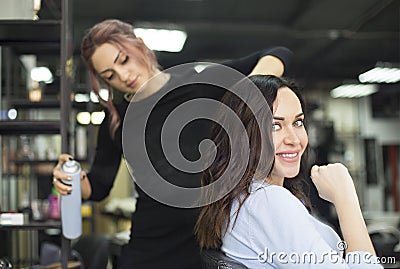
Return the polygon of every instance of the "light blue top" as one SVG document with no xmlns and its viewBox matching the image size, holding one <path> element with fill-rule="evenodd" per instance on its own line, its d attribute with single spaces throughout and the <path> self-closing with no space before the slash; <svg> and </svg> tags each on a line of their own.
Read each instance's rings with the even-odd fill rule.
<svg viewBox="0 0 400 269">
<path fill-rule="evenodd" d="M 343 258 L 344 243 L 332 228 L 313 217 L 299 200 L 286 189 L 282 187 L 268 184 L 261 181 L 253 181 L 251 188 L 251 193 L 249 197 L 244 203 L 237 218 L 234 228 L 232 229 L 239 203 L 234 203 L 231 210 L 231 221 L 223 240 L 222 250 L 230 257 L 241 262 L 249 268 L 361 268 L 383 268 L 378 262 L 377 257 L 369 253 L 361 251 L 350 252 Z"/>
</svg>

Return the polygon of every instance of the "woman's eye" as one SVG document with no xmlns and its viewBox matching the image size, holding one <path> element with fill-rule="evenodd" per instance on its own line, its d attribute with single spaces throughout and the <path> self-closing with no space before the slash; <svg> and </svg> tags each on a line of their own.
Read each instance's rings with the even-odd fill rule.
<svg viewBox="0 0 400 269">
<path fill-rule="evenodd" d="M 124 64 L 127 62 L 128 62 L 129 58 L 129 57 L 127 54 L 123 59 L 121 63 Z"/>
<path fill-rule="evenodd" d="M 272 131 L 277 131 L 281 129 L 281 128 L 280 124 L 276 123 L 273 123 L 272 127 Z"/>
<path fill-rule="evenodd" d="M 299 119 L 295 121 L 293 125 L 297 127 L 300 127 L 304 125 L 304 120 L 303 119 Z"/>
<path fill-rule="evenodd" d="M 106 78 L 107 80 L 111 80 L 113 78 L 114 74 L 112 74 L 107 77 Z"/>
</svg>

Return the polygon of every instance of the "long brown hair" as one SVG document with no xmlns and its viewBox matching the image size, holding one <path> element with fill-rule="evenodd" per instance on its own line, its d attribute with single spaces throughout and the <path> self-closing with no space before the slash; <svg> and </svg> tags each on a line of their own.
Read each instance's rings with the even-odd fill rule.
<svg viewBox="0 0 400 269">
<path fill-rule="evenodd" d="M 293 82 L 286 79 L 268 75 L 256 75 L 239 83 L 240 88 L 251 90 L 251 82 L 258 88 L 265 100 L 268 106 L 264 105 L 262 109 L 253 113 L 248 105 L 235 94 L 229 91 L 223 96 L 221 102 L 232 109 L 240 119 L 246 131 L 249 143 L 237 143 L 240 145 L 249 146 L 249 159 L 244 173 L 235 187 L 221 199 L 202 208 L 200 215 L 196 224 L 195 231 L 201 248 L 212 248 L 217 249 L 221 247 L 223 237 L 226 230 L 230 223 L 231 208 L 233 201 L 238 201 L 239 205 L 236 215 L 236 219 L 243 204 L 250 194 L 250 186 L 253 179 L 265 179 L 270 173 L 272 169 L 274 160 L 274 148 L 271 137 L 272 131 L 272 123 L 273 103 L 277 96 L 278 90 L 283 87 L 288 87 L 296 94 L 299 99 L 304 111 L 304 102 L 299 93 L 298 88 Z M 241 150 L 236 153 L 231 150 L 230 139 L 228 134 L 223 129 L 220 123 L 224 121 L 225 115 L 222 113 L 220 121 L 212 126 L 210 139 L 214 142 L 217 147 L 217 151 L 214 161 L 208 168 L 204 170 L 202 177 L 202 185 L 205 186 L 217 181 L 223 173 L 228 173 L 228 179 L 237 179 L 239 174 L 235 169 L 227 170 L 228 164 L 230 160 L 238 161 L 241 157 Z M 284 187 L 300 199 L 310 212 L 311 209 L 309 198 L 303 193 L 306 171 L 306 164 L 304 160 L 307 158 L 307 154 L 303 154 L 301 164 L 300 172 L 295 178 L 285 181 Z M 267 141 L 267 149 L 264 148 L 262 153 L 260 145 L 263 141 Z M 257 122 L 257 118 L 265 119 Z M 238 154 L 236 158 L 231 154 Z M 257 98 L 255 94 L 251 99 Z"/>
<path fill-rule="evenodd" d="M 133 27 L 129 24 L 118 20 L 105 20 L 95 25 L 87 32 L 82 41 L 81 46 L 81 55 L 87 65 L 93 90 L 101 102 L 110 112 L 109 125 L 110 135 L 114 138 L 115 133 L 121 122 L 120 118 L 112 101 L 112 90 L 109 84 L 103 80 L 107 86 L 109 92 L 109 96 L 108 100 L 104 100 L 99 94 L 101 76 L 100 78 L 94 68 L 91 58 L 98 47 L 106 43 L 111 44 L 125 53 L 141 62 L 143 65 L 147 66 L 149 70 L 153 70 L 159 67 L 156 57 L 153 51 L 148 48 L 142 41 L 143 40 L 137 38 L 133 31 Z M 142 53 L 139 54 L 133 50 L 134 47 Z"/>
</svg>

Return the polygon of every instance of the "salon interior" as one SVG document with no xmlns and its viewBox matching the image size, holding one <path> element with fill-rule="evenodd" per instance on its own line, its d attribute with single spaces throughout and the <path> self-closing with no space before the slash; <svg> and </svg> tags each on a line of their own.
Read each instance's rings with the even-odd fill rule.
<svg viewBox="0 0 400 269">
<path fill-rule="evenodd" d="M 92 92 L 86 67 L 80 57 L 80 42 L 86 30 L 96 23 L 108 18 L 116 18 L 133 24 L 147 46 L 154 51 L 161 66 L 165 69 L 182 63 L 206 61 L 217 62 L 232 58 L 237 58 L 267 47 L 281 45 L 291 49 L 294 54 L 291 65 L 285 75 L 296 80 L 300 85 L 306 102 L 307 128 L 312 162 L 318 164 L 340 162 L 346 165 L 353 178 L 370 235 L 378 255 L 387 259 L 386 268 L 400 268 L 400 17 L 400 2 L 396 0 L 173 0 L 112 0 L 0 0 L 0 151 L 1 155 L 0 178 L 0 260 L 17 268 L 60 268 L 60 259 L 49 266 L 49 257 L 69 247 L 80 254 L 86 268 L 117 268 L 119 254 L 123 245 L 129 240 L 130 218 L 135 210 L 135 191 L 127 166 L 122 162 L 111 194 L 101 202 L 84 201 L 81 206 L 82 222 L 82 235 L 74 240 L 64 240 L 62 236 L 58 203 L 59 196 L 52 186 L 52 171 L 61 152 L 69 152 L 79 161 L 83 169 L 89 170 L 95 153 L 97 131 L 104 118 L 104 108 Z M 334 228 L 338 228 L 337 214 L 331 204 L 322 200 L 311 186 L 310 195 L 317 214 Z"/>
</svg>

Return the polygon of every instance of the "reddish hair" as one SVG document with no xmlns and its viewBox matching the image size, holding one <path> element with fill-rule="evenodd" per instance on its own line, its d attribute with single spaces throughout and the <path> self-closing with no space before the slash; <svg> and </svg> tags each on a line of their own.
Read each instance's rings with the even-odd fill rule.
<svg viewBox="0 0 400 269">
<path fill-rule="evenodd" d="M 118 20 L 105 20 L 95 25 L 87 32 L 82 41 L 81 46 L 81 55 L 87 65 L 93 90 L 99 99 L 101 104 L 107 108 L 110 113 L 109 126 L 110 135 L 114 139 L 116 130 L 121 125 L 121 119 L 112 101 L 112 89 L 110 85 L 100 77 L 94 68 L 91 58 L 95 52 L 97 48 L 105 43 L 111 44 L 131 57 L 137 60 L 150 70 L 156 70 L 159 66 L 154 52 L 145 45 L 142 40 L 137 38 L 133 31 L 133 27 L 129 24 Z M 109 96 L 108 100 L 104 100 L 99 94 L 100 86 L 100 80 L 103 80 L 107 87 L 109 92 Z M 141 53 L 137 53 L 138 50 Z"/>
</svg>

